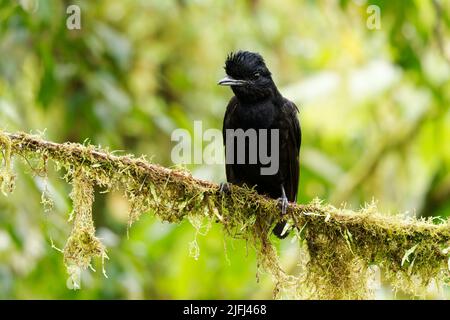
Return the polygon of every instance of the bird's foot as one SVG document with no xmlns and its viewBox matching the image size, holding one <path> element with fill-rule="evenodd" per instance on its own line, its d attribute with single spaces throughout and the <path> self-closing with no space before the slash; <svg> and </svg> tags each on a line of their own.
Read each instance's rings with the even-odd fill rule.
<svg viewBox="0 0 450 320">
<path fill-rule="evenodd" d="M 282 215 L 284 215 L 286 214 L 289 203 L 288 198 L 284 196 L 277 199 L 279 208 L 280 208 Z"/>
<path fill-rule="evenodd" d="M 289 231 L 288 231 L 290 227 L 288 223 L 284 220 L 283 216 L 285 216 L 287 212 L 287 209 L 289 205 L 289 202 L 284 189 L 283 185 L 281 185 L 281 190 L 282 194 L 280 198 L 277 199 L 278 203 L 278 205 L 280 208 L 282 216 L 282 218 L 276 225 L 272 232 L 279 238 L 282 239 L 286 237 L 289 233 Z"/>
<path fill-rule="evenodd" d="M 288 223 L 282 218 L 277 224 L 273 230 L 273 232 L 279 239 L 283 239 L 287 237 L 289 233 L 289 231 L 288 231 L 290 227 Z M 281 197 L 277 199 L 278 203 L 278 207 L 280 208 L 282 217 L 286 215 L 288 206 L 289 206 L 289 202 L 287 198 L 285 197 Z"/>
<path fill-rule="evenodd" d="M 231 192 L 231 184 L 227 182 L 222 182 L 221 184 L 220 182 L 219 189 L 219 193 L 222 194 L 230 194 Z"/>
</svg>

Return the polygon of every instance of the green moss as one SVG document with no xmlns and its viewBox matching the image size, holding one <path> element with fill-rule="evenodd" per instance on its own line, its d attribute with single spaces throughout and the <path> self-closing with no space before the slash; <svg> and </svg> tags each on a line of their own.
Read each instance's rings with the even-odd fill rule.
<svg viewBox="0 0 450 320">
<path fill-rule="evenodd" d="M 12 143 L 9 137 L 0 131 L 0 143 L 3 147 L 2 154 L 3 161 L 3 165 L 0 169 L 0 188 L 1 192 L 5 195 L 13 191 L 15 184 L 15 176 L 12 172 L 11 167 L 11 155 Z"/>
<path fill-rule="evenodd" d="M 213 222 L 221 223 L 227 236 L 246 240 L 257 252 L 258 273 L 265 272 L 272 276 L 274 283 L 274 298 L 362 299 L 373 298 L 373 292 L 370 283 L 374 273 L 374 266 L 379 266 L 384 278 L 391 282 L 395 289 L 420 296 L 433 281 L 440 285 L 447 284 L 450 277 L 450 271 L 448 266 L 450 242 L 450 223 L 446 221 L 438 225 L 426 220 L 406 219 L 399 216 L 386 216 L 379 213 L 373 204 L 356 212 L 325 205 L 316 200 L 306 205 L 293 205 L 288 208 L 287 219 L 294 228 L 303 252 L 299 261 L 300 274 L 288 275 L 280 266 L 277 252 L 270 239 L 271 231 L 279 216 L 278 202 L 258 195 L 254 190 L 232 186 L 230 195 L 219 195 L 217 185 L 193 178 L 190 173 L 181 169 L 171 170 L 147 162 L 143 159 L 130 156 L 116 157 L 104 150 L 72 143 L 56 144 L 25 134 L 12 134 L 0 133 L 0 142 L 4 150 L 4 164 L 1 172 L 2 182 L 11 180 L 10 159 L 12 155 L 20 155 L 22 159 L 51 159 L 56 163 L 57 169 L 66 169 L 65 179 L 73 185 L 71 196 L 73 203 L 73 229 L 64 249 L 64 260 L 73 283 L 78 286 L 80 271 L 89 267 L 94 257 L 106 258 L 106 249 L 95 235 L 95 229 L 92 215 L 93 189 L 96 184 L 107 190 L 121 189 L 130 203 L 129 226 L 138 219 L 142 213 L 151 212 L 163 221 L 177 223 L 187 218 L 197 231 L 190 246 L 190 254 L 196 259 L 200 253 L 196 240 L 197 234 L 205 234 Z"/>
<path fill-rule="evenodd" d="M 102 263 L 107 256 L 105 247 L 95 235 L 95 229 L 92 214 L 92 206 L 94 199 L 94 192 L 92 182 L 86 176 L 83 169 L 77 169 L 73 174 L 72 184 L 73 188 L 70 196 L 73 202 L 73 210 L 69 219 L 73 222 L 73 228 L 71 233 L 63 250 L 64 256 L 64 262 L 67 268 L 73 288 L 80 288 L 80 272 L 91 266 L 91 260 L 96 257 L 102 258 Z"/>
</svg>

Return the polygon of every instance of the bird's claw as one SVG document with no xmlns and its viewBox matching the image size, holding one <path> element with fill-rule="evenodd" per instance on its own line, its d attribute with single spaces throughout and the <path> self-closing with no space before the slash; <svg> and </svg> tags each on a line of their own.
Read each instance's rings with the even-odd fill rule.
<svg viewBox="0 0 450 320">
<path fill-rule="evenodd" d="M 282 215 L 284 215 L 286 214 L 289 203 L 288 199 L 286 197 L 282 197 L 277 199 L 278 201 L 278 206 L 280 207 Z"/>
<path fill-rule="evenodd" d="M 219 189 L 219 193 L 222 194 L 224 193 L 229 194 L 231 192 L 231 188 L 230 183 L 226 182 L 222 182 L 221 184 L 220 182 Z"/>
</svg>

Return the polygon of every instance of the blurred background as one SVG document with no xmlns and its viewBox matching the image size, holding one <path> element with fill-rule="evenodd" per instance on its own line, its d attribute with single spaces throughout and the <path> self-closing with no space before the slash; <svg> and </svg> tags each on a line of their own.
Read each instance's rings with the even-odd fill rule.
<svg viewBox="0 0 450 320">
<path fill-rule="evenodd" d="M 385 214 L 401 213 L 419 217 L 448 217 L 450 209 L 450 0 L 422 1 L 299 1 L 125 0 L 94 1 L 0 0 L 0 127 L 7 131 L 45 132 L 45 138 L 54 141 L 90 142 L 110 149 L 138 155 L 145 154 L 154 162 L 169 167 L 174 165 L 171 161 L 171 134 L 174 129 L 184 128 L 192 132 L 194 120 L 203 120 L 203 128 L 221 128 L 223 115 L 231 90 L 215 85 L 224 74 L 224 60 L 230 51 L 241 49 L 260 52 L 265 59 L 281 92 L 299 106 L 303 137 L 299 202 L 306 203 L 317 197 L 333 204 L 356 209 L 374 199 Z M 106 264 L 107 279 L 99 272 L 86 271 L 82 276 L 81 291 L 69 290 L 66 285 L 67 276 L 61 252 L 51 247 L 63 248 L 70 230 L 68 216 L 71 210 L 70 188 L 50 166 L 49 179 L 43 179 L 17 158 L 14 168 L 18 176 L 16 190 L 9 197 L 0 196 L 0 299 L 55 298 L 86 299 L 94 298 L 161 299 L 272 298 L 272 283 L 268 275 L 263 275 L 257 284 L 255 251 L 243 241 L 225 238 L 219 226 L 214 225 L 207 235 L 197 237 L 201 253 L 197 261 L 189 253 L 189 244 L 195 237 L 195 229 L 186 221 L 178 225 L 161 223 L 150 214 L 142 215 L 130 230 L 128 240 L 126 229 L 128 205 L 120 193 L 96 193 L 94 217 L 98 235 L 107 246 L 110 259 Z M 283 265 L 288 272 L 295 272 L 299 244 L 275 240 Z M 188 165 L 194 176 L 218 182 L 225 181 L 224 167 L 219 165 Z M 68 6 L 75 4 L 81 9 L 81 29 L 69 30 L 66 25 Z M 54 208 L 46 212 L 40 202 L 44 189 L 54 202 Z M 394 298 L 391 288 L 383 286 L 377 289 L 377 298 Z"/>
</svg>

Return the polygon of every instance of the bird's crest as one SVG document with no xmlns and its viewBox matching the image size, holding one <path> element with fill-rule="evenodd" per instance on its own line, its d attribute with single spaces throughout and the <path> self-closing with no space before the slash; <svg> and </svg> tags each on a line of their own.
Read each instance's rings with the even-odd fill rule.
<svg viewBox="0 0 450 320">
<path fill-rule="evenodd" d="M 235 52 L 231 52 L 227 57 L 224 68 L 227 74 L 236 78 L 241 79 L 245 78 L 251 75 L 255 72 L 261 72 L 270 75 L 270 73 L 265 64 L 264 60 L 260 54 L 252 52 L 246 51 L 239 51 Z"/>
</svg>

